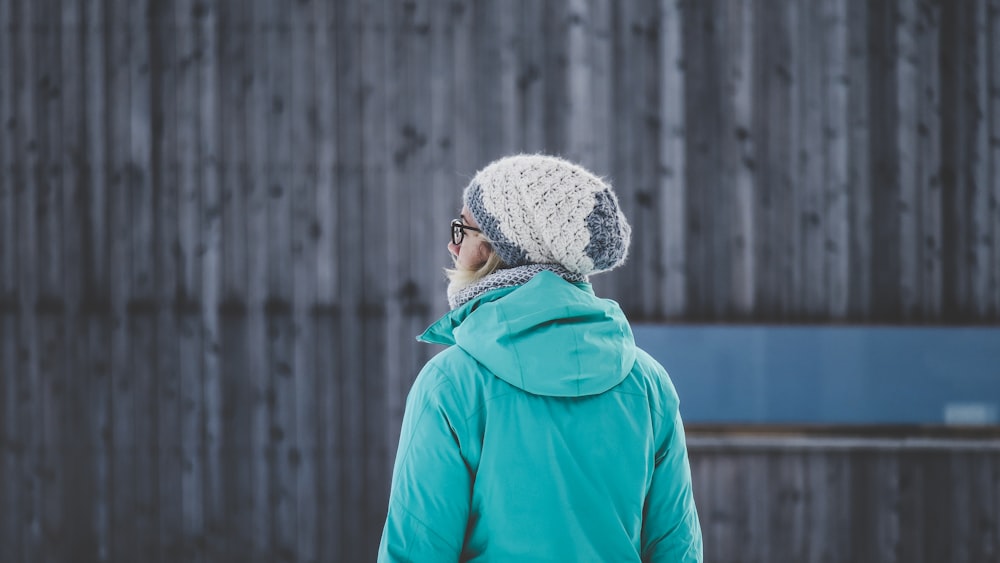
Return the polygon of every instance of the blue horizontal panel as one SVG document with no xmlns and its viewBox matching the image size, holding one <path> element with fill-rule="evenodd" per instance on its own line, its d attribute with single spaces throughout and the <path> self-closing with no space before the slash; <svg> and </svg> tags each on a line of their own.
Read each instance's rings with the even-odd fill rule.
<svg viewBox="0 0 1000 563">
<path fill-rule="evenodd" d="M 884 327 L 649 325 L 641 324 L 633 326 L 637 343 L 666 367 L 680 394 L 682 413 L 686 422 L 882 424 L 910 423 L 929 424 L 1000 424 L 1000 327 Z"/>
</svg>

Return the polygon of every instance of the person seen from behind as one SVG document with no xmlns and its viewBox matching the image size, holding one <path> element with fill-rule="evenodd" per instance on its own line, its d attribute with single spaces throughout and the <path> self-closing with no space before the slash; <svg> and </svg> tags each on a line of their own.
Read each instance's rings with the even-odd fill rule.
<svg viewBox="0 0 1000 563">
<path fill-rule="evenodd" d="M 426 364 L 414 382 L 407 399 L 378 560 L 386 562 L 591 562 L 620 561 L 701 562 L 703 548 L 677 394 L 665 369 L 635 344 L 629 322 L 616 302 L 596 297 L 587 276 L 615 268 L 626 260 L 631 231 L 610 185 L 580 166 L 554 156 L 517 155 L 499 159 L 478 172 L 464 191 L 461 217 L 452 222 L 449 249 L 454 261 L 447 293 L 451 311 L 424 331 L 419 340 L 449 346 Z"/>
</svg>

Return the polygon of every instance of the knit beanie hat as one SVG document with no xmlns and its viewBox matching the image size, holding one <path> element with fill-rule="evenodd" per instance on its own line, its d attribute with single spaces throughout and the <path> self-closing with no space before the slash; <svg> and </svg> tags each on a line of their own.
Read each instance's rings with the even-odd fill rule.
<svg viewBox="0 0 1000 563">
<path fill-rule="evenodd" d="M 558 264 L 570 271 L 584 276 L 612 269 L 622 264 L 627 256 L 631 229 L 619 208 L 617 199 L 609 184 L 582 167 L 560 158 L 543 155 L 517 155 L 502 158 L 491 163 L 477 173 L 463 193 L 464 203 L 506 266 L 513 267 L 529 264 Z"/>
</svg>

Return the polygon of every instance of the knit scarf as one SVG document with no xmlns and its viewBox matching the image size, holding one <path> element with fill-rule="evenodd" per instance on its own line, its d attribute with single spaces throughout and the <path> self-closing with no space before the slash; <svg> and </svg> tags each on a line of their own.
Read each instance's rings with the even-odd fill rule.
<svg viewBox="0 0 1000 563">
<path fill-rule="evenodd" d="M 541 271 L 550 271 L 572 283 L 578 283 L 586 281 L 586 276 L 574 273 L 557 264 L 530 264 L 522 266 L 500 269 L 464 287 L 448 286 L 448 299 L 451 309 L 456 309 L 488 291 L 501 288 L 523 285 Z"/>
</svg>

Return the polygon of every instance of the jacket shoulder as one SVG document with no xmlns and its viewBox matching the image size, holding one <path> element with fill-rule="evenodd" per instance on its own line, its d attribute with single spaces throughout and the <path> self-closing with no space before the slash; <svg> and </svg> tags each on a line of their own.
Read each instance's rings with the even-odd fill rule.
<svg viewBox="0 0 1000 563">
<path fill-rule="evenodd" d="M 636 383 L 642 387 L 649 400 L 650 407 L 663 417 L 672 417 L 679 407 L 679 397 L 668 373 L 664 367 L 644 350 L 636 347 L 636 360 L 632 370 L 632 376 L 636 378 Z"/>
</svg>

